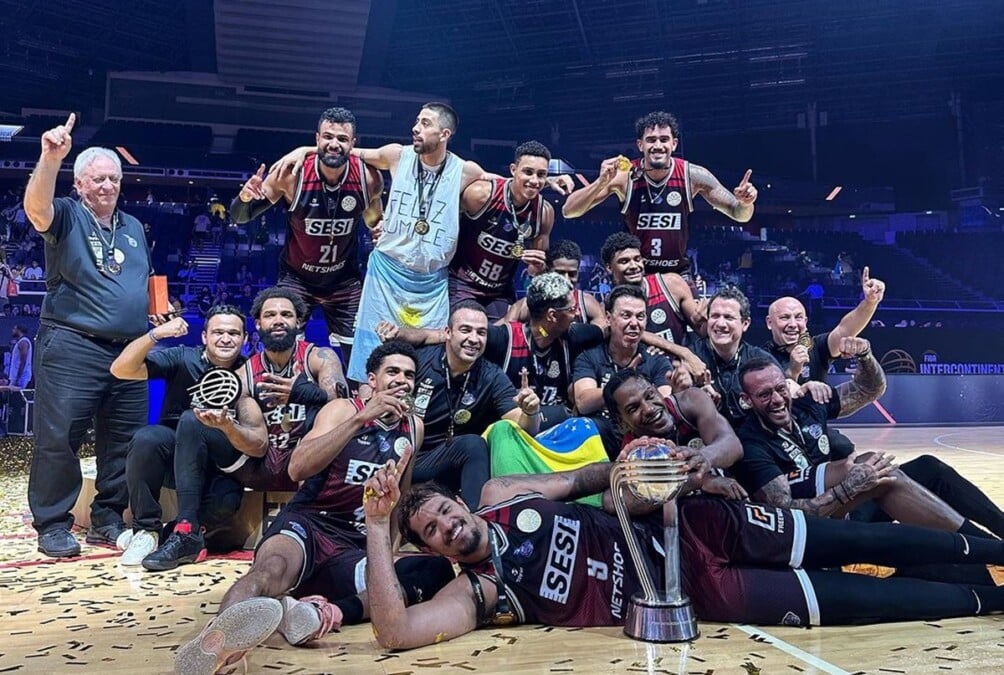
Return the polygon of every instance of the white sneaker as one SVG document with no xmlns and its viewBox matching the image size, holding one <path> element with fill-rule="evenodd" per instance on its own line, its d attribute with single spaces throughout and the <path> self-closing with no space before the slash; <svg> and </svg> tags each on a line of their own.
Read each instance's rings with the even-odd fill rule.
<svg viewBox="0 0 1004 675">
<path fill-rule="evenodd" d="M 333 630 L 340 628 L 342 619 L 341 611 L 333 604 L 328 602 L 323 596 L 315 595 L 298 600 L 286 595 L 280 598 L 283 610 L 283 617 L 276 630 L 292 645 L 297 646 L 322 637 Z"/>
<path fill-rule="evenodd" d="M 130 528 L 127 528 L 120 533 L 116 540 L 116 546 L 118 550 L 125 551 L 129 547 L 135 532 Z"/>
<path fill-rule="evenodd" d="M 159 542 L 159 538 L 157 533 L 143 530 L 138 532 L 133 535 L 126 549 L 119 560 L 120 564 L 126 566 L 137 566 L 141 564 L 144 558 L 157 549 Z"/>
</svg>

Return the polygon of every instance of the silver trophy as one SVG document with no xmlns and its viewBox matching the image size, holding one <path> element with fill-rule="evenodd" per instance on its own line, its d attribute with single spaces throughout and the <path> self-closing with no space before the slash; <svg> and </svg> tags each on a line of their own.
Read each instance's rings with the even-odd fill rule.
<svg viewBox="0 0 1004 675">
<path fill-rule="evenodd" d="M 679 535 L 676 500 L 688 478 L 684 460 L 670 459 L 671 445 L 658 444 L 637 448 L 631 452 L 626 460 L 616 463 L 611 473 L 611 491 L 616 511 L 638 574 L 642 591 L 631 598 L 626 612 L 624 632 L 630 637 L 650 642 L 683 642 L 695 639 L 699 636 L 699 629 L 689 600 L 681 590 L 679 551 Z M 625 489 L 642 502 L 663 505 L 665 563 L 664 590 L 659 590 L 652 579 L 624 502 Z"/>
<path fill-rule="evenodd" d="M 191 404 L 193 408 L 223 409 L 231 407 L 239 397 L 242 389 L 240 378 L 233 371 L 223 368 L 211 368 L 192 386 L 187 389 L 191 397 Z"/>
</svg>

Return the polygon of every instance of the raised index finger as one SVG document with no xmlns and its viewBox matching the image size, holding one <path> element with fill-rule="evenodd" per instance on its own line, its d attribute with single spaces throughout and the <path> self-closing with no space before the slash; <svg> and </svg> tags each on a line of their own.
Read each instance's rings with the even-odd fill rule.
<svg viewBox="0 0 1004 675">
<path fill-rule="evenodd" d="M 265 174 L 266 166 L 263 162 L 256 173 L 257 178 L 263 178 Z"/>
<path fill-rule="evenodd" d="M 865 266 L 862 273 L 862 284 L 866 284 L 870 281 L 870 276 L 869 267 Z"/>
<path fill-rule="evenodd" d="M 524 389 L 528 388 L 528 372 L 525 367 L 520 370 L 521 378 L 521 389 Z"/>
<path fill-rule="evenodd" d="M 749 181 L 752 173 L 752 169 L 747 169 L 740 183 L 740 187 L 743 187 L 749 184 Z"/>
<path fill-rule="evenodd" d="M 67 133 L 71 132 L 75 124 L 76 118 L 75 113 L 71 112 L 68 117 L 66 122 L 64 126 Z"/>
</svg>

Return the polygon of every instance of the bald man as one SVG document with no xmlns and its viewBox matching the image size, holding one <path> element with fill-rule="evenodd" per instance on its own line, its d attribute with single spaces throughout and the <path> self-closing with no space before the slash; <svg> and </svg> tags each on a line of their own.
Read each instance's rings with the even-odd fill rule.
<svg viewBox="0 0 1004 675">
<path fill-rule="evenodd" d="M 870 278 L 869 268 L 865 266 L 862 276 L 863 299 L 852 311 L 845 315 L 838 325 L 830 331 L 813 336 L 807 332 L 807 314 L 804 306 L 798 299 L 788 296 L 777 299 L 770 305 L 766 322 L 772 338 L 764 347 L 781 365 L 787 377 L 801 383 L 811 380 L 824 382 L 830 362 L 839 356 L 841 340 L 845 337 L 856 337 L 868 326 L 884 295 L 885 285 L 881 280 Z"/>
</svg>

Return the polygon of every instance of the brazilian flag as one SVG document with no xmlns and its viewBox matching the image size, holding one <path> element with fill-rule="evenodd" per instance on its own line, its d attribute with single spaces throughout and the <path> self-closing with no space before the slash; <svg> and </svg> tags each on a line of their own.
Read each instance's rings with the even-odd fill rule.
<svg viewBox="0 0 1004 675">
<path fill-rule="evenodd" d="M 571 470 L 600 461 L 609 461 L 595 422 L 587 418 L 578 417 L 568 419 L 535 437 L 531 436 L 511 420 L 502 420 L 490 426 L 483 434 L 490 448 L 492 477 L 519 474 L 541 474 Z M 598 507 L 602 507 L 602 496 L 597 494 L 576 501 Z"/>
</svg>

